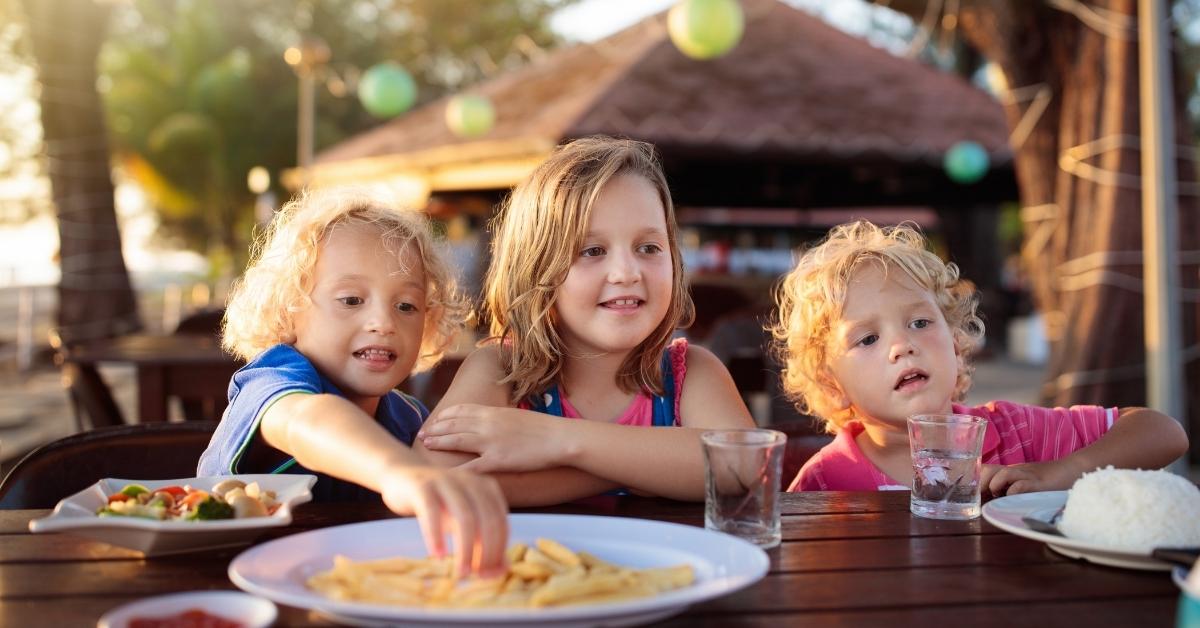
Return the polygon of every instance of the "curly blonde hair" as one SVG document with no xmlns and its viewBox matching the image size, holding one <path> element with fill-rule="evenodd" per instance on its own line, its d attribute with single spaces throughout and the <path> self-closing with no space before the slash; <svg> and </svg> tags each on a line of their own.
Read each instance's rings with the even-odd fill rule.
<svg viewBox="0 0 1200 628">
<path fill-rule="evenodd" d="M 907 223 L 892 227 L 879 227 L 863 219 L 834 227 L 823 241 L 803 254 L 795 267 L 777 286 L 778 318 L 768 327 L 774 338 L 774 349 L 783 366 L 782 389 L 801 411 L 821 418 L 827 432 L 834 433 L 853 419 L 853 410 L 838 403 L 841 391 L 828 366 L 831 335 L 844 307 L 848 285 L 855 271 L 864 263 L 877 262 L 886 269 L 899 269 L 932 295 L 952 332 L 956 352 L 960 357 L 954 399 L 961 400 L 970 386 L 973 369 L 967 358 L 978 346 L 984 332 L 984 324 L 977 314 L 977 296 L 971 282 L 960 279 L 957 265 L 944 261 L 927 249 L 925 237 L 913 226 Z"/>
<path fill-rule="evenodd" d="M 295 343 L 295 316 L 310 305 L 316 265 L 321 246 L 333 229 L 343 225 L 370 225 L 378 230 L 385 249 L 399 257 L 406 250 L 416 251 L 424 270 L 426 294 L 424 333 L 414 372 L 429 368 L 439 360 L 454 335 L 462 327 L 469 305 L 458 291 L 454 273 L 434 240 L 427 217 L 418 211 L 398 207 L 380 191 L 348 187 L 336 187 L 301 193 L 281 208 L 265 231 L 256 238 L 246 272 L 232 288 L 223 322 L 222 347 L 245 361 L 279 343 Z"/>
<path fill-rule="evenodd" d="M 673 206 L 663 170 L 650 143 L 595 135 L 573 141 L 560 147 L 514 190 L 493 222 L 492 260 L 485 283 L 484 308 L 490 319 L 491 338 L 502 342 L 505 378 L 501 382 L 513 384 L 513 403 L 539 393 L 556 381 L 563 367 L 566 349 L 561 332 L 555 326 L 553 311 L 559 286 L 564 282 L 584 240 L 594 204 L 605 184 L 617 175 L 641 175 L 654 186 L 664 208 L 673 274 L 672 291 L 669 310 L 655 330 L 628 356 L 618 372 L 618 386 L 627 392 L 649 391 L 663 394 L 660 359 L 676 328 L 689 325 L 694 317 L 694 306 L 685 285 Z"/>
</svg>

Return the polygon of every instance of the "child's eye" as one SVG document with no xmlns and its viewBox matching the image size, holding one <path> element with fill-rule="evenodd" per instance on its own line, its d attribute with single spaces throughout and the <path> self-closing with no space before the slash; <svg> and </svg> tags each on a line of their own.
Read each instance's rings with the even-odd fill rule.
<svg viewBox="0 0 1200 628">
<path fill-rule="evenodd" d="M 917 329 L 923 329 L 931 325 L 932 321 L 925 319 L 917 319 L 910 324 Z"/>
<path fill-rule="evenodd" d="M 363 300 L 361 297 L 353 296 L 348 296 L 344 297 L 341 297 L 336 300 L 347 306 L 357 306 L 363 304 Z"/>
<path fill-rule="evenodd" d="M 396 305 L 396 307 L 399 311 L 407 313 L 414 313 L 419 311 L 417 306 L 411 303 L 405 302 L 401 302 Z"/>
<path fill-rule="evenodd" d="M 604 255 L 606 251 L 603 247 L 597 246 L 591 246 L 593 247 L 588 247 L 583 250 L 580 255 L 583 257 L 592 257 Z"/>
<path fill-rule="evenodd" d="M 865 346 L 869 346 L 874 344 L 878 340 L 878 336 L 874 334 L 871 334 L 866 336 L 859 340 L 857 344 Z"/>
<path fill-rule="evenodd" d="M 663 248 L 657 244 L 653 243 L 648 243 L 650 244 L 645 244 L 639 247 L 640 252 L 647 254 L 657 254 L 662 252 Z"/>
</svg>

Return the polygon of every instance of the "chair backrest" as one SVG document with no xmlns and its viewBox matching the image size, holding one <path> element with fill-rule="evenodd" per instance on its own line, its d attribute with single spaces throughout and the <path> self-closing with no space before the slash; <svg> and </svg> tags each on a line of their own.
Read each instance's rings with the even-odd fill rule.
<svg viewBox="0 0 1200 628">
<path fill-rule="evenodd" d="M 72 404 L 75 414 L 77 428 L 81 431 L 97 428 L 124 425 L 125 421 L 122 413 L 115 401 L 109 388 L 94 365 L 80 364 L 64 361 L 61 365 L 62 380 Z"/>
<path fill-rule="evenodd" d="M 221 335 L 221 325 L 225 312 L 224 306 L 199 310 L 181 319 L 172 333 L 176 335 L 207 335 L 219 339 Z M 220 420 L 228 400 L 223 390 L 219 395 L 206 397 L 180 398 L 183 417 L 187 420 L 216 421 Z"/>
<path fill-rule="evenodd" d="M 822 448 L 833 440 L 833 436 L 815 432 L 814 426 L 806 420 L 771 424 L 766 427 L 784 432 L 788 439 L 786 444 L 782 469 L 780 490 L 786 490 L 796 475 L 806 462 Z"/>
<path fill-rule="evenodd" d="M 172 333 L 177 334 L 190 334 L 220 336 L 221 332 L 221 325 L 225 312 L 225 307 L 198 310 L 181 319 Z"/>
<path fill-rule="evenodd" d="M 85 488 L 102 478 L 111 477 L 131 479 L 168 479 L 194 476 L 199 456 L 206 448 L 217 422 L 188 421 L 183 423 L 149 423 L 101 428 L 73 435 L 39 447 L 16 464 L 0 484 L 0 509 L 48 508 L 53 506 L 61 499 Z"/>
<path fill-rule="evenodd" d="M 126 424 L 123 415 L 113 397 L 110 389 L 101 376 L 94 364 L 79 364 L 70 359 L 71 349 L 56 329 L 51 329 L 48 334 L 48 342 L 55 351 L 55 364 L 59 366 L 62 378 L 62 383 L 70 401 L 75 415 L 77 431 L 84 431 L 95 428 Z"/>
</svg>

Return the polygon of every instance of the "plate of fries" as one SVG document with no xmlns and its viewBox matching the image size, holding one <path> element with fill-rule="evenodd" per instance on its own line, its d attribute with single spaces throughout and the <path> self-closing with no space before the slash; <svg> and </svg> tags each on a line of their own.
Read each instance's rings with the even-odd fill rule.
<svg viewBox="0 0 1200 628">
<path fill-rule="evenodd" d="M 232 560 L 228 573 L 234 584 L 246 591 L 282 604 L 313 610 L 337 621 L 357 625 L 493 626 L 497 625 L 616 626 L 639 624 L 669 617 L 694 604 L 735 592 L 761 579 L 769 569 L 766 552 L 742 539 L 692 526 L 631 518 L 575 515 L 510 514 L 509 567 L 504 577 L 457 580 L 447 559 L 429 559 L 415 518 L 393 519 L 332 527 L 280 538 L 247 550 Z"/>
</svg>

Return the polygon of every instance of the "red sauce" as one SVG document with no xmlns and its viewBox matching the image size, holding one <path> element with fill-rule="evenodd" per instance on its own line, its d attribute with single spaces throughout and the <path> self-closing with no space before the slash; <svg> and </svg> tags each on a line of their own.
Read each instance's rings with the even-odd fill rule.
<svg viewBox="0 0 1200 628">
<path fill-rule="evenodd" d="M 128 623 L 128 628 L 242 628 L 242 624 L 211 614 L 199 609 L 190 609 L 180 614 L 162 617 L 134 617 Z"/>
</svg>

